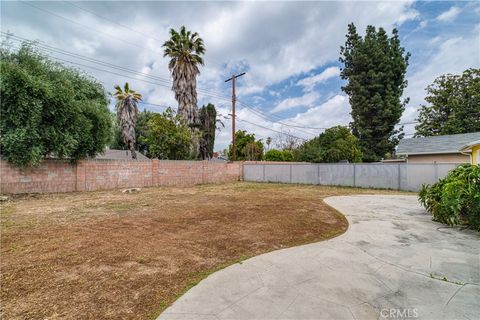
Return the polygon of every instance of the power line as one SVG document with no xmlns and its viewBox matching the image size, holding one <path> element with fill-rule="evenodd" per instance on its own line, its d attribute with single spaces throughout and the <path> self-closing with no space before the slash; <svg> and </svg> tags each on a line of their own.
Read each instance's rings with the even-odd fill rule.
<svg viewBox="0 0 480 320">
<path fill-rule="evenodd" d="M 15 41 L 22 42 L 27 42 L 32 45 L 38 48 L 42 48 L 53 52 L 72 57 L 82 60 L 108 67 L 114 69 L 138 75 L 147 78 L 162 82 L 167 84 L 172 85 L 172 81 L 168 79 L 157 76 L 152 75 L 138 71 L 121 66 L 115 65 L 111 63 L 93 58 L 82 55 L 62 49 L 51 46 L 40 41 L 35 41 L 19 36 L 9 33 L 1 31 L 2 35 L 4 35 L 7 39 L 10 38 Z M 205 95 L 227 101 L 230 101 L 230 97 L 229 97 L 217 92 L 200 88 L 197 88 L 197 91 Z"/>
<path fill-rule="evenodd" d="M 81 10 L 91 14 L 101 19 L 108 21 L 121 27 L 143 36 L 150 39 L 163 43 L 164 41 L 158 39 L 148 35 L 140 31 L 134 29 L 128 26 L 110 19 L 100 15 L 95 12 L 88 9 L 84 8 L 73 2 L 69 1 L 61 1 L 63 2 L 70 5 L 75 7 Z"/>
<path fill-rule="evenodd" d="M 293 135 L 289 133 L 282 132 L 274 129 L 263 126 L 256 123 L 251 122 L 246 120 L 241 119 L 237 117 L 238 120 L 264 129 L 274 132 L 275 132 L 292 137 L 298 139 L 305 141 L 309 140 L 304 138 L 303 138 Z"/>
<path fill-rule="evenodd" d="M 21 0 L 19 2 L 23 4 L 27 5 L 36 9 L 47 13 L 61 19 L 65 20 L 69 22 L 80 26 L 84 28 L 86 28 L 102 35 L 105 37 L 111 38 L 142 49 L 148 50 L 150 49 L 132 42 L 113 36 L 110 34 L 90 27 L 90 26 L 83 24 L 48 10 L 37 6 L 32 4 L 32 3 Z"/>
<path fill-rule="evenodd" d="M 273 120 L 267 115 L 261 111 L 260 110 L 256 110 L 252 107 L 244 103 L 239 101 L 239 103 L 256 114 L 261 116 L 265 119 L 274 122 L 282 124 L 286 126 L 288 126 L 296 128 L 306 129 L 319 130 L 325 130 L 330 128 L 328 127 L 313 127 L 302 125 L 294 125 L 274 120 Z M 393 126 L 399 126 L 419 123 L 419 121 L 412 121 L 410 122 L 405 122 L 396 124 Z M 382 128 L 386 126 L 370 126 L 368 127 L 364 127 L 369 129 L 376 128 Z M 295 123 L 293 120 L 289 119 L 283 119 L 280 121 L 289 121 Z M 274 116 L 278 118 L 280 117 L 273 115 L 270 116 Z"/>
</svg>

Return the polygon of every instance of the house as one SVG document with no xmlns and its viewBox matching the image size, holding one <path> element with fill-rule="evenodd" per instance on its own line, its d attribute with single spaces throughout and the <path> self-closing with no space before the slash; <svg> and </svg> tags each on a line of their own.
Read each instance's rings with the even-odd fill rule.
<svg viewBox="0 0 480 320">
<path fill-rule="evenodd" d="M 436 136 L 412 138 L 400 140 L 398 147 L 397 145 L 396 156 L 405 157 L 408 163 L 467 163 L 471 162 L 471 154 L 462 150 L 464 148 L 469 146 L 476 141 L 480 140 L 480 132 L 460 134 Z"/>
<path fill-rule="evenodd" d="M 133 159 L 132 159 L 130 151 L 125 150 L 107 149 L 101 154 L 97 154 L 94 159 L 113 160 L 135 160 Z M 142 154 L 138 151 L 136 151 L 137 160 L 143 161 L 150 160 L 149 158 Z"/>
<path fill-rule="evenodd" d="M 476 140 L 466 145 L 460 149 L 461 152 L 470 155 L 471 163 L 471 164 L 476 165 L 480 165 L 480 140 Z"/>
</svg>

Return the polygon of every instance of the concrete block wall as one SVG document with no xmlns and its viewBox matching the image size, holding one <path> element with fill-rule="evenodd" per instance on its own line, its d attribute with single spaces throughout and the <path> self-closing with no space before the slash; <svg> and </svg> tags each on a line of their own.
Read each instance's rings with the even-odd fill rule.
<svg viewBox="0 0 480 320">
<path fill-rule="evenodd" d="M 86 191 L 133 187 L 166 186 L 188 186 L 206 183 L 223 183 L 241 180 L 243 173 L 242 162 L 228 163 L 205 161 L 167 161 L 153 160 L 145 161 L 103 160 L 84 160 L 73 164 L 67 161 L 57 160 L 45 160 L 38 167 L 22 169 L 11 166 L 4 160 L 0 160 L 0 193 L 7 194 L 30 193 L 40 193 Z"/>
<path fill-rule="evenodd" d="M 405 163 L 399 164 L 368 163 L 354 164 L 326 164 L 270 162 L 245 162 L 243 167 L 244 177 L 244 181 L 264 182 L 296 183 L 374 188 L 395 189 L 409 191 L 419 191 L 423 184 L 431 184 L 446 176 L 449 171 L 459 165 L 454 163 L 416 164 Z"/>
</svg>

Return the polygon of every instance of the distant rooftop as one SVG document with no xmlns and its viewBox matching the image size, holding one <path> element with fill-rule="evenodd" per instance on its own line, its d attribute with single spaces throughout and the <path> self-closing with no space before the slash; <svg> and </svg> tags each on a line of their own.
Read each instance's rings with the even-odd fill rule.
<svg viewBox="0 0 480 320">
<path fill-rule="evenodd" d="M 436 136 L 412 138 L 400 140 L 396 153 L 398 155 L 432 154 L 459 153 L 460 149 L 476 140 L 480 140 L 480 132 L 460 134 Z"/>
<path fill-rule="evenodd" d="M 95 158 L 95 159 L 116 160 L 135 160 L 133 159 L 132 159 L 130 151 L 124 150 L 108 149 L 102 154 L 98 154 Z M 149 158 L 137 151 L 136 153 L 137 157 L 136 161 L 137 160 L 142 160 L 140 161 L 150 160 Z"/>
</svg>

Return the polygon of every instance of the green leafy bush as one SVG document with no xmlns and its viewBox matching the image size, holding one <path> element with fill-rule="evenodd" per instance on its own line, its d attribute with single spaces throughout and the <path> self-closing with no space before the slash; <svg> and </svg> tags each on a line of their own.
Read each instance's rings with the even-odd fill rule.
<svg viewBox="0 0 480 320">
<path fill-rule="evenodd" d="M 462 224 L 469 225 L 480 232 L 480 167 L 473 165 L 462 165 L 450 171 L 446 177 L 433 185 L 423 185 L 419 195 L 419 200 L 422 204 L 433 216 L 434 220 L 450 225 L 457 225 Z"/>
<path fill-rule="evenodd" d="M 74 160 L 91 157 L 104 150 L 111 137 L 112 122 L 108 108 L 108 101 L 106 93 L 102 85 L 94 79 L 74 69 L 66 67 L 35 51 L 27 45 L 23 45 L 18 51 L 13 51 L 7 46 L 0 47 L 0 68 L 1 72 L 0 87 L 0 150 L 7 161 L 17 166 L 35 166 L 45 157 L 68 158 Z"/>
<path fill-rule="evenodd" d="M 271 149 L 265 153 L 264 160 L 269 161 L 274 161 L 289 162 L 293 161 L 294 157 L 293 152 L 290 150 L 283 150 Z"/>
</svg>

